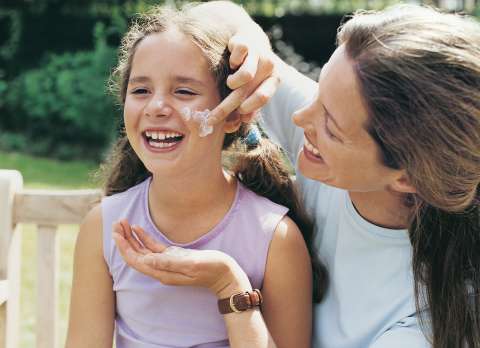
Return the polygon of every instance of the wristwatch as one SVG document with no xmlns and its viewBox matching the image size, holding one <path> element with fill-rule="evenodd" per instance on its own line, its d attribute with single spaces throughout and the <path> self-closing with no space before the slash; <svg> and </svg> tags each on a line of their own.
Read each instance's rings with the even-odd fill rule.
<svg viewBox="0 0 480 348">
<path fill-rule="evenodd" d="M 263 300 L 260 290 L 255 289 L 251 291 L 247 291 L 236 293 L 227 298 L 222 299 L 218 300 L 218 308 L 220 313 L 223 314 L 234 313 L 232 312 L 239 313 L 251 309 L 258 307 L 262 304 Z"/>
</svg>

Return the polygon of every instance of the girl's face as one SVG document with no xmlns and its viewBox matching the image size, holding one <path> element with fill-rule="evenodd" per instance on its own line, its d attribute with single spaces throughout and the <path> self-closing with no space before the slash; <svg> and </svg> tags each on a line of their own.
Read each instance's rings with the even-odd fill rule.
<svg viewBox="0 0 480 348">
<path fill-rule="evenodd" d="M 187 107 L 192 110 L 204 111 L 206 109 L 212 110 L 220 101 L 216 82 L 210 71 L 208 63 L 201 51 L 189 38 L 176 30 L 169 31 L 149 35 L 138 44 L 133 58 L 124 107 L 124 119 L 127 136 L 132 147 L 149 171 L 153 173 L 173 174 L 194 173 L 204 170 L 210 171 L 221 163 L 221 152 L 224 136 L 223 126 L 216 126 L 212 134 L 205 137 L 199 137 L 199 124 L 195 121 L 184 121 L 181 110 Z"/>
<path fill-rule="evenodd" d="M 298 164 L 300 172 L 307 177 L 323 182 L 327 184 L 352 191 L 366 192 L 371 191 L 380 191 L 392 188 L 392 184 L 401 176 L 401 171 L 389 168 L 382 164 L 380 147 L 367 131 L 368 113 L 363 101 L 352 62 L 348 57 L 342 45 L 334 53 L 327 64 L 323 67 L 319 79 L 319 89 L 316 97 L 311 104 L 296 112 L 293 117 L 294 123 L 305 130 L 305 146 L 299 155 Z"/>
</svg>

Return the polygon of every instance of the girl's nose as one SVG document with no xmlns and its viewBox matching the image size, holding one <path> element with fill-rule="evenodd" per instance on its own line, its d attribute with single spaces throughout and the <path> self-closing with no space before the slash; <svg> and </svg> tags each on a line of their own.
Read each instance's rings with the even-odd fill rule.
<svg viewBox="0 0 480 348">
<path fill-rule="evenodd" d="M 162 99 L 158 98 L 152 98 L 149 102 L 145 110 L 146 115 L 150 117 L 163 117 L 172 115 L 173 109 L 167 102 Z"/>
</svg>

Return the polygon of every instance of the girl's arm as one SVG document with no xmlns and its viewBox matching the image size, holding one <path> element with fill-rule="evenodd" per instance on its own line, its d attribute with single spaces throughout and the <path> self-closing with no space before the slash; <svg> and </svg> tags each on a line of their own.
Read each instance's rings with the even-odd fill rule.
<svg viewBox="0 0 480 348">
<path fill-rule="evenodd" d="M 264 301 L 262 312 L 268 328 L 278 347 L 283 348 L 311 348 L 312 308 L 312 273 L 310 257 L 301 233 L 296 224 L 288 217 L 284 217 L 277 227 L 273 237 L 268 255 L 264 281 L 262 290 Z"/>
<path fill-rule="evenodd" d="M 81 348 L 85 347 L 106 348 L 112 348 L 113 340 L 115 304 L 112 280 L 103 256 L 103 240 L 101 207 L 97 205 L 87 216 L 81 226 L 75 248 L 73 282 L 71 297 L 69 326 L 67 337 L 66 348 Z"/>
<path fill-rule="evenodd" d="M 173 285 L 196 286 L 208 288 L 220 299 L 227 298 L 236 293 L 252 290 L 248 277 L 235 260 L 226 254 L 219 251 L 209 250 L 203 250 L 181 249 L 180 254 L 170 252 L 171 248 L 167 248 L 150 237 L 139 226 L 131 227 L 125 219 L 114 225 L 114 231 L 113 236 L 119 251 L 128 265 L 145 274 L 154 278 L 167 285 Z M 232 313 L 224 315 L 231 348 L 276 348 L 260 311 L 256 309 L 238 313 Z M 132 229 L 135 233 L 137 238 L 133 236 Z"/>
</svg>

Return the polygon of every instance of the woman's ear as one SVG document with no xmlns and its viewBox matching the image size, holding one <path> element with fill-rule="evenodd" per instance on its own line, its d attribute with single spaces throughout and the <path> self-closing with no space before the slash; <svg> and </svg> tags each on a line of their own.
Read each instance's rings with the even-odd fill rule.
<svg viewBox="0 0 480 348">
<path fill-rule="evenodd" d="M 416 193 L 417 191 L 416 189 L 411 182 L 411 181 L 408 175 L 405 171 L 406 170 L 400 170 L 391 185 L 391 189 L 397 192 L 406 193 Z"/>
<path fill-rule="evenodd" d="M 228 116 L 225 121 L 224 126 L 224 131 L 227 133 L 232 133 L 238 130 L 242 124 L 242 120 L 241 115 L 236 112 L 234 112 Z"/>
</svg>

